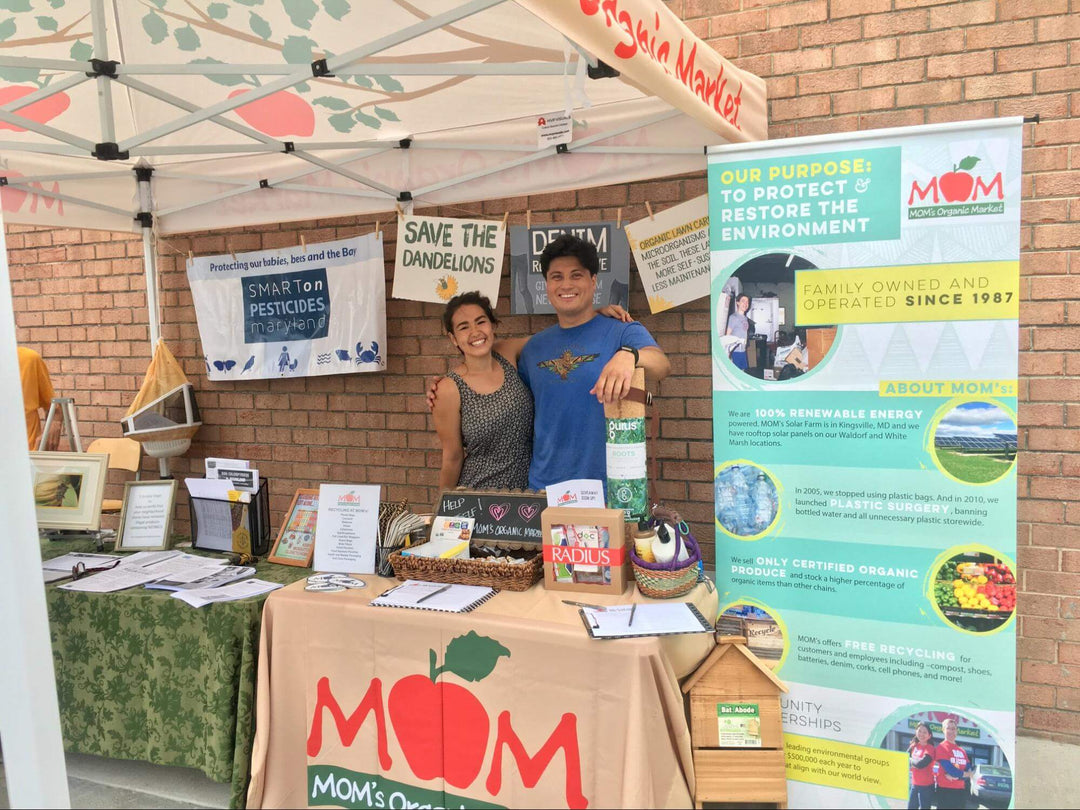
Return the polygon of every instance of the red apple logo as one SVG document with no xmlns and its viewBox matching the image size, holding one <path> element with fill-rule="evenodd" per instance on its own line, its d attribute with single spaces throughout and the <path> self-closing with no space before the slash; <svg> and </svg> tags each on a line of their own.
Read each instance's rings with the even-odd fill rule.
<svg viewBox="0 0 1080 810">
<path fill-rule="evenodd" d="M 981 159 L 973 156 L 967 156 L 954 166 L 953 171 L 942 174 L 938 180 L 938 186 L 945 200 L 951 203 L 963 202 L 969 199 L 974 186 L 974 178 L 967 172 L 975 166 Z"/>
<path fill-rule="evenodd" d="M 274 137 L 284 137 L 288 136 L 309 137 L 314 133 L 315 119 L 313 108 L 300 97 L 286 91 L 279 91 L 236 108 L 235 112 L 250 126 L 267 135 Z M 234 98 L 250 91 L 246 89 L 239 89 L 229 93 L 229 98 Z"/>
<path fill-rule="evenodd" d="M 18 110 L 16 114 L 39 123 L 46 123 L 67 110 L 70 105 L 70 100 L 66 93 L 58 92 L 53 95 L 35 102 Z M 0 105 L 9 103 L 37 91 L 37 86 L 11 85 L 0 89 Z M 12 130 L 18 132 L 26 132 L 25 128 L 6 122 L 0 121 L 0 130 Z"/>
<path fill-rule="evenodd" d="M 469 690 L 455 684 L 436 681 L 443 671 L 451 672 L 468 681 L 477 682 L 491 673 L 501 655 L 510 656 L 510 651 L 494 640 L 471 631 L 467 635 L 454 638 L 446 648 L 443 666 L 437 668 L 437 654 L 431 649 L 429 674 L 408 676 L 396 682 L 389 693 L 387 704 L 388 713 L 401 749 L 413 773 L 422 780 L 442 778 L 455 788 L 467 788 L 478 776 L 483 765 L 490 729 L 490 720 L 482 704 Z"/>
</svg>

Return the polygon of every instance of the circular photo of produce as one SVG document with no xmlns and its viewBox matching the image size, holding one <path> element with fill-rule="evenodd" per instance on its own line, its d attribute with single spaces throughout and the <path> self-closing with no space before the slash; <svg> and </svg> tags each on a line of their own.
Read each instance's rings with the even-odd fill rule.
<svg viewBox="0 0 1080 810">
<path fill-rule="evenodd" d="M 765 534 L 773 527 L 780 509 L 780 499 L 777 485 L 770 474 L 762 468 L 751 464 L 738 462 L 722 466 L 718 471 L 714 480 L 715 516 L 718 527 L 729 534 L 742 539 L 755 539 Z"/>
<path fill-rule="evenodd" d="M 786 652 L 787 642 L 783 626 L 771 611 L 761 606 L 740 602 L 728 606 L 720 615 L 716 623 L 716 634 L 718 638 L 724 636 L 741 636 L 747 639 L 747 649 L 765 664 L 775 670 L 781 666 Z"/>
<path fill-rule="evenodd" d="M 1017 585 L 1014 571 L 1005 560 L 989 552 L 969 551 L 952 556 L 939 567 L 934 578 L 930 597 L 938 613 L 949 623 L 960 629 L 976 633 L 983 633 L 997 630 L 1012 618 L 1015 610 Z"/>
<path fill-rule="evenodd" d="M 1013 778 L 1010 764 L 996 736 L 980 722 L 957 713 L 930 709 L 900 717 L 889 727 L 879 747 L 885 750 L 907 755 L 909 795 L 906 803 L 901 800 L 887 801 L 887 806 L 922 808 L 940 807 L 1005 809 L 1009 807 L 1013 793 Z"/>
<path fill-rule="evenodd" d="M 998 404 L 982 401 L 962 402 L 942 416 L 935 429 L 933 447 L 938 465 L 952 477 L 964 483 L 983 484 L 994 482 L 1008 473 L 1015 464 L 1017 449 L 1017 427 L 1014 417 Z"/>
</svg>

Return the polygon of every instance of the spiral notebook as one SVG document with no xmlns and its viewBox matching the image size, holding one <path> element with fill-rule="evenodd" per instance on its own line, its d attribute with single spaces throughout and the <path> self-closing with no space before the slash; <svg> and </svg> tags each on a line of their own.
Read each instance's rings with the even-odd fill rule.
<svg viewBox="0 0 1080 810">
<path fill-rule="evenodd" d="M 412 580 L 408 580 L 400 585 L 390 589 L 371 601 L 371 606 L 384 607 L 394 607 L 460 613 L 471 611 L 491 598 L 497 592 L 490 587 L 453 584 L 448 585 L 444 584 Z"/>
<path fill-rule="evenodd" d="M 713 627 L 693 604 L 688 602 L 678 603 L 640 603 L 636 605 L 619 605 L 601 609 L 583 608 L 579 612 L 590 636 L 595 639 L 628 638 L 712 632 Z"/>
</svg>

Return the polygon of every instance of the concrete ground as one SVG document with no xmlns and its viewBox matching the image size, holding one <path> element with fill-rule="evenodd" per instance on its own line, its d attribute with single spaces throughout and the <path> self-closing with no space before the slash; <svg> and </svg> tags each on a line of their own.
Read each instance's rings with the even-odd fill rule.
<svg viewBox="0 0 1080 810">
<path fill-rule="evenodd" d="M 229 785 L 212 782 L 196 770 L 151 765 L 144 763 L 70 754 L 67 759 L 71 807 L 76 808 L 122 808 L 126 810 L 139 810 L 143 808 L 227 808 Z M 1019 775 L 1015 808 L 1080 808 L 1080 789 L 1076 780 L 1080 771 L 1080 747 L 1021 736 L 1017 742 L 1017 770 Z M 0 772 L 0 808 L 8 808 L 5 776 Z"/>
</svg>

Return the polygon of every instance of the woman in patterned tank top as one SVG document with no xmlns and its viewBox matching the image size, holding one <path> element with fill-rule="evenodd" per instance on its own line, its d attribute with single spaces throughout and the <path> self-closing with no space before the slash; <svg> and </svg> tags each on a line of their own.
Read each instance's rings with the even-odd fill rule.
<svg viewBox="0 0 1080 810">
<path fill-rule="evenodd" d="M 497 340 L 494 329 L 498 321 L 487 298 L 477 292 L 467 292 L 454 297 L 447 305 L 442 321 L 451 342 L 462 355 L 462 361 L 438 383 L 434 414 L 435 425 L 442 447 L 442 460 L 439 476 L 440 489 L 445 490 L 460 486 L 485 489 L 521 489 L 527 486 L 532 443 L 533 403 L 531 394 L 517 374 L 515 362 L 526 339 Z"/>
</svg>

